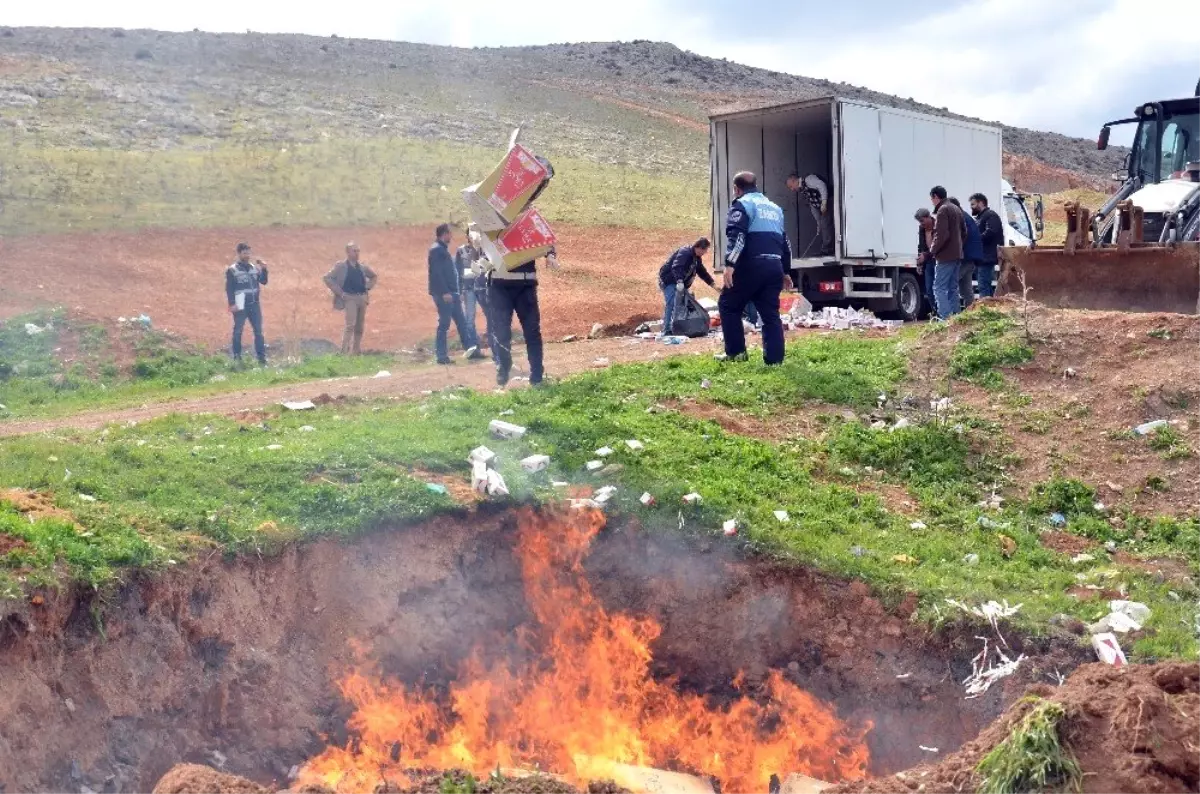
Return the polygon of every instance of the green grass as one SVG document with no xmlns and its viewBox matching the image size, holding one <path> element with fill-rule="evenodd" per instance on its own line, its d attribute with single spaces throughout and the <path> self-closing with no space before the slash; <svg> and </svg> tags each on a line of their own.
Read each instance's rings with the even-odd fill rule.
<svg viewBox="0 0 1200 794">
<path fill-rule="evenodd" d="M 265 226 L 274 224 L 326 226 L 404 224 L 467 218 L 459 191 L 485 177 L 503 156 L 503 149 L 398 137 L 370 139 L 341 139 L 283 145 L 221 143 L 202 149 L 177 148 L 160 151 L 42 147 L 24 144 L 0 147 L 0 195 L 8 198 L 0 222 L 0 234 L 19 235 L 88 230 Z M 657 228 L 698 228 L 708 223 L 709 211 L 703 174 L 654 173 L 550 153 L 557 175 L 538 205 L 555 223 L 643 226 Z"/>
<path fill-rule="evenodd" d="M 1028 698 L 1031 708 L 1008 737 L 981 760 L 976 770 L 982 779 L 978 790 L 979 794 L 1023 794 L 1027 792 L 1062 791 L 1080 791 L 1082 774 L 1078 764 L 1069 750 L 1063 746 L 1059 732 L 1059 725 L 1066 715 L 1064 709 L 1060 704 L 1036 698 Z"/>
<path fill-rule="evenodd" d="M 1183 437 L 1176 428 L 1167 425 L 1156 428 L 1149 438 L 1149 443 L 1152 449 L 1160 452 L 1164 458 L 1168 460 L 1191 458 L 1192 452 Z"/>
<path fill-rule="evenodd" d="M 275 359 L 269 368 L 237 363 L 224 354 L 209 354 L 157 332 L 133 324 L 120 332 L 122 338 L 113 340 L 105 328 L 74 321 L 59 309 L 26 314 L 0 322 L 0 406 L 0 421 L 60 415 L 81 410 L 137 404 L 151 400 L 178 399 L 258 386 L 268 386 L 334 377 L 375 373 L 381 369 L 397 370 L 397 360 L 385 354 L 348 357 L 337 355 L 307 355 Z M 74 362 L 66 366 L 55 351 L 68 335 L 77 340 L 78 351 Z M 115 361 L 118 346 L 133 353 L 132 363 L 122 369 Z M 32 324 L 44 330 L 30 336 L 25 324 Z"/>
<path fill-rule="evenodd" d="M 951 328 L 963 330 L 962 334 L 950 357 L 950 375 L 990 388 L 997 388 L 1003 385 L 1003 377 L 998 368 L 1020 365 L 1033 359 L 1034 349 L 1020 336 L 1017 324 L 1009 314 L 990 307 L 980 307 L 957 317 Z"/>
<path fill-rule="evenodd" d="M 819 435 L 774 444 L 723 432 L 717 424 L 660 407 L 665 399 L 697 399 L 777 418 L 813 400 L 856 408 L 874 405 L 880 390 L 895 395 L 906 374 L 897 341 L 813 336 L 790 346 L 784 366 L 770 370 L 757 363 L 723 365 L 707 357 L 684 357 L 581 374 L 549 388 L 500 394 L 440 393 L 419 402 L 330 407 L 268 419 L 262 427 L 246 427 L 219 417 L 170 417 L 143 424 L 63 437 L 19 437 L 0 441 L 0 485 L 50 491 L 90 534 L 84 538 L 53 522 L 22 525 L 29 547 L 10 552 L 2 568 L 9 593 L 36 581 L 83 581 L 100 586 L 120 579 L 126 567 L 162 568 L 205 549 L 268 553 L 292 539 L 321 535 L 350 536 L 461 509 L 448 496 L 427 489 L 419 471 L 466 478 L 466 452 L 484 442 L 501 455 L 500 468 L 516 501 L 540 502 L 556 498 L 551 480 L 619 485 L 614 507 L 652 529 L 675 530 L 708 535 L 732 518 L 739 521 L 738 543 L 752 550 L 871 582 L 884 598 L 898 602 L 907 591 L 919 593 L 922 620 L 946 619 L 945 599 L 1024 603 L 1016 621 L 1029 632 L 1042 633 L 1053 615 L 1066 612 L 1092 622 L 1100 610 L 1066 595 L 1079 576 L 1111 586 L 1118 581 L 1154 611 L 1146 638 L 1127 649 L 1138 658 L 1194 654 L 1196 639 L 1181 629 L 1196 593 L 1176 587 L 1179 602 L 1148 575 L 1101 560 L 1078 566 L 1038 543 L 1049 504 L 1073 506 L 1072 521 L 1104 521 L 1084 515 L 1085 495 L 1060 487 L 1033 509 L 1017 503 L 990 515 L 1019 546 L 1016 555 L 1004 557 L 995 529 L 979 525 L 978 501 L 1000 474 L 987 431 L 924 423 L 894 432 L 874 431 L 834 416 Z M 1195 555 L 1196 524 L 1175 521 L 1141 544 L 1123 538 L 1127 550 Z M 918 499 L 925 527 L 912 529 L 912 519 L 891 511 L 873 489 L 880 481 L 902 485 Z M 493 441 L 486 424 L 507 410 L 530 431 L 521 441 Z M 623 470 L 609 479 L 586 474 L 585 465 L 604 444 L 613 447 Z M 549 472 L 526 474 L 517 462 L 533 452 L 552 456 Z M 694 490 L 704 497 L 700 506 L 682 506 L 681 497 Z M 640 453 L 627 452 L 622 442 L 637 438 L 646 445 Z M 647 509 L 637 501 L 646 490 L 659 504 Z M 979 565 L 963 566 L 966 554 L 978 554 Z M 778 509 L 791 514 L 786 525 L 772 515 Z M 896 562 L 898 554 L 916 558 L 916 565 Z"/>
</svg>

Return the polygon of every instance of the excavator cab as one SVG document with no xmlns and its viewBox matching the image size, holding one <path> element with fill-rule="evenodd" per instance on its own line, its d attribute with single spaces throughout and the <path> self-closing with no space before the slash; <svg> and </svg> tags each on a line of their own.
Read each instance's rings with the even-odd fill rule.
<svg viewBox="0 0 1200 794">
<path fill-rule="evenodd" d="M 1001 250 L 1004 263 L 1000 274 L 998 294 L 1022 291 L 1022 283 L 1037 301 L 1060 307 L 1200 313 L 1200 227 L 1200 185 L 1190 167 L 1200 160 L 1200 83 L 1195 97 L 1146 103 L 1135 109 L 1133 117 L 1104 124 L 1097 139 L 1097 148 L 1106 150 L 1113 126 L 1137 123 L 1133 146 L 1127 158 L 1120 189 L 1095 214 L 1077 205 L 1067 207 L 1068 236 L 1063 246 L 1007 247 Z"/>
</svg>

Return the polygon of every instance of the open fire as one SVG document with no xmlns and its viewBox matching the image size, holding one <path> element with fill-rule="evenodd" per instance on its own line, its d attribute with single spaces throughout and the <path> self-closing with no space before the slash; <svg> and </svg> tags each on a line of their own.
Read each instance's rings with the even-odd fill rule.
<svg viewBox="0 0 1200 794">
<path fill-rule="evenodd" d="M 599 513 L 575 512 L 567 516 L 522 513 L 516 550 L 532 620 L 515 637 L 521 651 L 498 663 L 485 663 L 481 647 L 459 669 L 446 699 L 383 679 L 369 664 L 353 671 L 341 683 L 342 693 L 356 709 L 348 725 L 354 738 L 346 748 L 331 746 L 304 766 L 299 782 L 319 784 L 341 791 L 371 791 L 381 779 L 404 781 L 406 768 L 464 768 L 482 776 L 498 768 L 539 768 L 579 783 L 609 778 L 614 763 L 667 768 L 715 777 L 724 791 L 767 791 L 770 776 L 797 772 L 833 782 L 863 778 L 869 757 L 863 739 L 870 726 L 851 728 L 840 722 L 832 709 L 771 670 L 761 691 L 718 705 L 651 676 L 652 645 L 661 630 L 654 619 L 609 613 L 594 598 L 581 564 L 605 518 Z"/>
</svg>

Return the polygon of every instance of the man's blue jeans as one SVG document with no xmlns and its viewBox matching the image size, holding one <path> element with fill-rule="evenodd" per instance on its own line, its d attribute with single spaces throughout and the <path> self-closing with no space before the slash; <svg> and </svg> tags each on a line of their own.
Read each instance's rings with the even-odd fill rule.
<svg viewBox="0 0 1200 794">
<path fill-rule="evenodd" d="M 461 295 L 463 304 L 464 318 L 473 338 L 479 340 L 476 322 L 476 313 L 477 299 L 473 280 L 464 280 L 461 290 Z"/>
<path fill-rule="evenodd" d="M 232 339 L 232 353 L 235 359 L 240 361 L 242 357 L 242 338 L 245 325 L 248 321 L 253 332 L 255 354 L 260 363 L 266 364 L 265 340 L 263 333 L 263 322 L 261 304 L 257 300 L 245 304 L 245 309 L 234 312 L 234 319 Z"/>
<path fill-rule="evenodd" d="M 664 284 L 661 288 L 664 296 L 663 335 L 668 336 L 673 335 L 673 323 L 674 311 L 677 294 L 677 287 L 675 281 Z"/>
<path fill-rule="evenodd" d="M 960 311 L 960 301 L 958 285 L 958 271 L 961 263 L 957 261 L 937 262 L 935 266 L 934 288 L 938 317 L 946 319 Z"/>
<path fill-rule="evenodd" d="M 993 282 L 995 275 L 996 263 L 983 263 L 976 266 L 976 279 L 978 286 L 978 291 L 981 298 L 993 297 L 995 293 Z"/>
</svg>

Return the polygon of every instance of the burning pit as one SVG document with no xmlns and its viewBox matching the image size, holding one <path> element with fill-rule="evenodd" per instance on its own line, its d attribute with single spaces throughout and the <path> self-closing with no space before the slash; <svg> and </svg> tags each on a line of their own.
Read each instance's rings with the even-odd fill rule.
<svg viewBox="0 0 1200 794">
<path fill-rule="evenodd" d="M 319 786 L 340 791 L 372 790 L 383 780 L 403 789 L 410 769 L 466 769 L 484 777 L 493 770 L 540 768 L 577 785 L 613 777 L 617 765 L 649 766 L 712 777 L 723 791 L 766 791 L 771 777 L 798 773 L 833 782 L 891 773 L 931 760 L 926 747 L 949 753 L 977 734 L 1025 684 L 1016 678 L 978 700 L 964 701 L 961 685 L 976 649 L 972 637 L 933 639 L 906 619 L 912 605 L 889 611 L 864 588 L 797 568 L 741 558 L 721 544 L 644 531 L 632 524 L 604 527 L 601 514 L 518 512 L 445 519 L 347 542 L 324 541 L 296 547 L 276 559 L 216 561 L 165 578 L 132 583 L 104 609 L 77 593 L 50 599 L 38 615 L 11 613 L 0 633 L 0 660 L 12 685 L 0 693 L 0 784 L 10 790 L 146 790 L 180 761 L 205 764 L 273 786 Z"/>
</svg>

